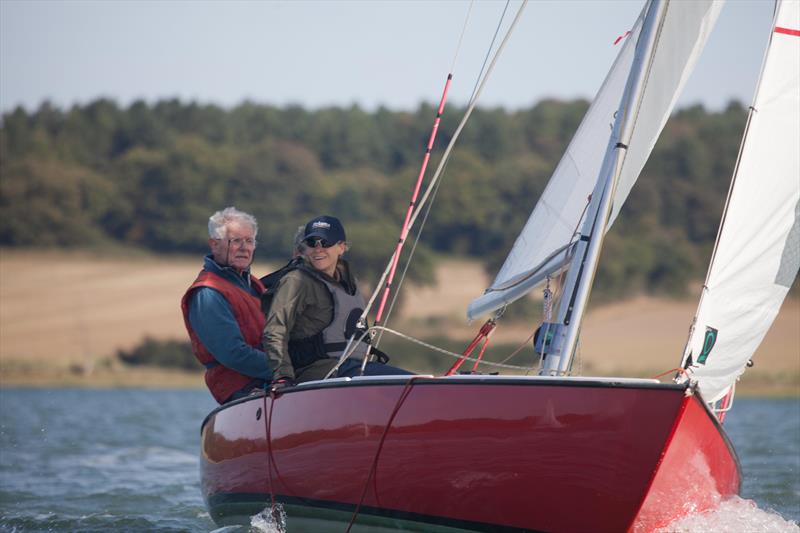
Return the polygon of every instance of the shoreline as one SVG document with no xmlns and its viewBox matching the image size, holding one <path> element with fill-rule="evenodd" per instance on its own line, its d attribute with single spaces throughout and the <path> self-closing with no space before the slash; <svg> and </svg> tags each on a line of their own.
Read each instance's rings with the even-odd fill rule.
<svg viewBox="0 0 800 533">
<path fill-rule="evenodd" d="M 119 364 L 113 364 L 87 373 L 66 369 L 53 369 L 49 371 L 18 368 L 10 371 L 4 368 L 0 372 L 0 389 L 21 388 L 44 389 L 74 388 L 81 389 L 169 389 L 206 390 L 202 372 L 177 370 L 155 367 L 131 367 Z M 737 387 L 737 397 L 783 398 L 800 400 L 800 375 L 788 376 L 774 376 L 762 374 L 745 375 Z M 650 378 L 652 373 L 610 373 L 603 372 L 595 374 L 584 373 L 585 378 L 594 375 L 606 377 Z M 669 382 L 669 376 L 660 379 L 663 384 Z"/>
<path fill-rule="evenodd" d="M 162 257 L 137 252 L 125 257 L 88 251 L 22 250 L 0 248 L 0 387 L 17 386 L 136 387 L 205 388 L 200 367 L 196 372 L 124 366 L 117 358 L 118 351 L 134 349 L 147 337 L 162 341 L 188 339 L 178 302 L 200 267 L 200 259 L 184 256 Z M 696 309 L 696 297 L 673 300 L 633 294 L 629 299 L 602 305 L 590 305 L 582 332 L 582 346 L 575 374 L 611 377 L 652 377 L 678 365 L 688 329 Z M 479 328 L 479 322 L 467 323 L 463 311 L 489 279 L 478 261 L 442 257 L 436 272 L 436 287 L 410 287 L 392 327 L 417 338 L 447 341 L 459 353 Z M 738 389 L 741 394 L 800 396 L 800 298 L 788 298 L 754 358 L 756 366 L 745 373 Z M 527 340 L 538 321 L 540 305 L 532 294 L 532 312 L 523 319 L 503 321 L 497 329 L 485 357 L 498 362 Z M 412 369 L 425 357 L 419 348 L 399 347 L 393 350 L 396 364 Z M 257 275 L 272 270 L 266 262 L 257 262 L 253 268 Z M 419 363 L 418 369 L 441 368 Z"/>
</svg>

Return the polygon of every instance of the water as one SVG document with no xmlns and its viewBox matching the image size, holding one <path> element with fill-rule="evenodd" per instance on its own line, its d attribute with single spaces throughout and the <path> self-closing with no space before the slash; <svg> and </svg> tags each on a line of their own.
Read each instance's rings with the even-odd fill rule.
<svg viewBox="0 0 800 533">
<path fill-rule="evenodd" d="M 217 529 L 204 508 L 199 489 L 197 457 L 200 421 L 216 405 L 206 391 L 96 390 L 68 389 L 0 389 L 0 532 L 67 531 L 94 532 L 155 531 L 237 533 L 244 531 L 262 532 L 272 529 L 264 516 L 255 516 L 250 527 Z M 800 400 L 738 399 L 725 424 L 737 449 L 744 474 L 742 497 L 724 503 L 719 511 L 688 517 L 669 531 L 691 532 L 750 531 L 800 532 L 796 522 L 800 520 Z"/>
</svg>

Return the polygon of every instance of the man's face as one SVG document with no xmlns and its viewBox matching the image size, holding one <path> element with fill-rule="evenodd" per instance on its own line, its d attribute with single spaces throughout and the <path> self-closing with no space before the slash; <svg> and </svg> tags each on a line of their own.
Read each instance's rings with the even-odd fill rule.
<svg viewBox="0 0 800 533">
<path fill-rule="evenodd" d="M 255 235 L 254 228 L 247 224 L 233 221 L 226 224 L 226 236 L 222 239 L 209 239 L 209 243 L 214 259 L 219 265 L 232 267 L 239 273 L 249 267 L 253 260 L 255 245 Z"/>
</svg>

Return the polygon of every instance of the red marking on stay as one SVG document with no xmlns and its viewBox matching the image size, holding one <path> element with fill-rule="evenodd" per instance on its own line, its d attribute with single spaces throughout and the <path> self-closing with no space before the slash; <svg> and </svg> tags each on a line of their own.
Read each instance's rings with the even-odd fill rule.
<svg viewBox="0 0 800 533">
<path fill-rule="evenodd" d="M 794 36 L 800 36 L 800 30 L 794 29 L 789 28 L 779 27 L 776 26 L 774 30 L 775 33 L 779 33 Z"/>
<path fill-rule="evenodd" d="M 630 35 L 631 32 L 630 31 L 626 31 L 625 33 L 621 35 L 615 40 L 613 44 L 616 45 L 622 40 L 629 35 Z"/>
</svg>

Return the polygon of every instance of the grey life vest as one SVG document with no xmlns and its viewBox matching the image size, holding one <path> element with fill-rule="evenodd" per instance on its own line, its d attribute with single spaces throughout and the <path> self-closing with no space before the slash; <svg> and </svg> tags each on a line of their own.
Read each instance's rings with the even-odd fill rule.
<svg viewBox="0 0 800 533">
<path fill-rule="evenodd" d="M 294 368 L 302 368 L 320 359 L 331 358 L 339 358 L 344 352 L 351 337 L 355 334 L 354 345 L 349 352 L 349 357 L 358 358 L 364 358 L 370 343 L 367 335 L 361 342 L 357 340 L 363 336 L 363 330 L 358 329 L 358 321 L 365 307 L 364 298 L 356 286 L 354 290 L 354 294 L 350 294 L 341 284 L 331 282 L 315 270 L 299 262 L 289 266 L 285 271 L 297 269 L 302 271 L 324 284 L 331 295 L 333 304 L 333 317 L 330 323 L 320 332 L 307 338 L 289 340 L 289 354 Z"/>
<path fill-rule="evenodd" d="M 369 345 L 365 342 L 356 342 L 365 333 L 363 329 L 358 328 L 358 321 L 362 314 L 365 306 L 365 301 L 357 286 L 353 295 L 349 294 L 340 284 L 331 282 L 319 276 L 317 277 L 325 284 L 332 296 L 334 306 L 333 321 L 321 332 L 324 349 L 328 357 L 339 358 L 344 351 L 351 337 L 355 334 L 354 347 L 350 350 L 349 357 L 362 359 L 366 354 Z"/>
</svg>

